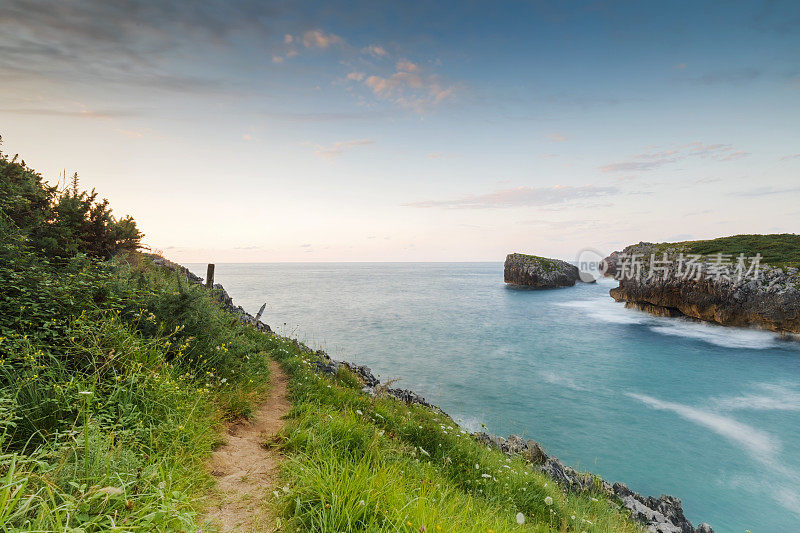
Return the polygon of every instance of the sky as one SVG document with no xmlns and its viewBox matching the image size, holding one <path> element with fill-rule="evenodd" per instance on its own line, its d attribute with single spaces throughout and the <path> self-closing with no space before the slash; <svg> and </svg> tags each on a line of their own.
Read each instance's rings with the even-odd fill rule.
<svg viewBox="0 0 800 533">
<path fill-rule="evenodd" d="M 3 0 L 0 12 L 0 130 L 4 153 L 17 154 L 51 182 L 77 171 L 83 186 L 109 199 L 116 215 L 132 215 L 145 235 L 144 244 L 174 260 L 186 262 L 357 261 L 502 261 L 507 253 L 518 251 L 573 260 L 587 246 L 606 253 L 640 241 L 675 241 L 747 233 L 796 233 L 800 227 L 800 8 L 799 2 L 333 2 Z"/>
</svg>

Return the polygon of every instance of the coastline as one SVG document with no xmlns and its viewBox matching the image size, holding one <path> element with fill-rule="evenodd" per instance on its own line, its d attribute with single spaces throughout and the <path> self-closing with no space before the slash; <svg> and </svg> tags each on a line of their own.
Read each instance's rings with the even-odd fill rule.
<svg viewBox="0 0 800 533">
<path fill-rule="evenodd" d="M 672 496 L 646 497 L 632 491 L 622 482 L 610 483 L 591 473 L 579 472 L 564 464 L 556 457 L 547 455 L 540 444 L 532 440 L 525 440 L 515 434 L 505 438 L 480 432 L 470 434 L 473 439 L 508 455 L 521 456 L 535 468 L 549 476 L 568 492 L 600 491 L 628 510 L 632 520 L 644 526 L 646 531 L 656 533 L 713 533 L 713 528 L 704 522 L 696 527 L 684 516 L 680 499 Z M 412 390 L 389 387 L 390 383 L 383 384 L 372 373 L 369 367 L 331 358 L 324 350 L 314 350 L 294 339 L 289 339 L 300 348 L 316 357 L 313 368 L 316 374 L 336 375 L 340 367 L 345 367 L 363 382 L 362 393 L 372 396 L 386 395 L 409 404 L 418 404 L 450 418 L 448 414 Z M 272 329 L 239 306 L 235 306 L 232 299 L 222 285 L 216 283 L 213 288 L 217 293 L 217 298 L 224 309 L 235 315 L 240 322 L 253 325 L 260 331 L 274 336 Z M 145 254 L 152 262 L 164 268 L 181 272 L 190 283 L 202 284 L 204 280 L 191 272 L 188 268 L 156 255 Z"/>
</svg>

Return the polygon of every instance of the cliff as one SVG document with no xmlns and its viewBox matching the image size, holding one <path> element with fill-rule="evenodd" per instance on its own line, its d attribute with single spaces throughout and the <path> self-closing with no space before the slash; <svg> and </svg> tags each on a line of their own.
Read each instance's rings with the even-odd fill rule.
<svg viewBox="0 0 800 533">
<path fill-rule="evenodd" d="M 504 281 L 509 284 L 539 289 L 565 287 L 573 286 L 580 279 L 578 268 L 564 261 L 519 253 L 512 253 L 507 256 L 504 267 Z"/>
<path fill-rule="evenodd" d="M 800 248 L 800 237 L 796 248 L 793 240 L 785 236 L 765 236 L 730 237 L 711 241 L 691 241 L 683 243 L 640 243 L 615 252 L 605 259 L 607 266 L 606 275 L 612 276 L 619 281 L 619 286 L 611 290 L 610 294 L 615 300 L 625 302 L 627 306 L 663 316 L 687 316 L 724 325 L 757 327 L 781 333 L 800 333 L 800 271 L 792 260 Z M 732 249 L 731 242 L 742 242 L 742 237 L 757 237 L 747 252 L 727 253 L 742 247 Z M 777 237 L 784 246 L 784 250 L 778 250 L 773 246 Z M 756 249 L 758 245 L 772 253 L 763 255 Z M 693 252 L 712 249 L 713 253 L 701 254 Z"/>
<path fill-rule="evenodd" d="M 672 496 L 644 497 L 630 490 L 622 483 L 611 484 L 590 473 L 579 472 L 563 464 L 558 458 L 548 455 L 538 443 L 512 435 L 507 439 L 480 432 L 469 435 L 478 443 L 500 451 L 508 456 L 521 456 L 530 466 L 546 475 L 571 494 L 602 495 L 624 507 L 632 521 L 642 525 L 648 533 L 714 533 L 709 524 L 700 524 L 696 529 L 683 513 L 681 500 Z M 340 376 L 344 368 L 359 379 L 360 392 L 370 397 L 389 396 L 407 404 L 422 406 L 435 414 L 444 416 L 455 425 L 446 413 L 411 390 L 390 387 L 391 380 L 383 385 L 368 367 L 335 360 L 322 350 L 312 350 L 296 340 L 284 339 L 296 347 L 303 356 L 303 362 L 313 374 L 333 377 Z M 214 285 L 224 309 L 233 314 L 242 322 L 256 324 L 258 329 L 274 338 L 279 338 L 265 325 L 259 325 L 257 320 L 234 305 L 221 285 Z M 151 254 L 150 258 L 157 266 L 184 274 L 190 282 L 199 283 L 203 280 L 182 266 Z"/>
</svg>

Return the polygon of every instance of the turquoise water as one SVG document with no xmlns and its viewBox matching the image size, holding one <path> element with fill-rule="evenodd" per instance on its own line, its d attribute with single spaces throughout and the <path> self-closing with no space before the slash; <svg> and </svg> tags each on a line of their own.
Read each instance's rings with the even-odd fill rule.
<svg viewBox="0 0 800 533">
<path fill-rule="evenodd" d="M 548 291 L 513 290 L 503 284 L 502 263 L 416 264 L 283 264 L 217 264 L 216 279 L 251 313 L 266 301 L 265 321 L 275 329 L 327 350 L 334 357 L 369 365 L 382 379 L 401 378 L 400 386 L 414 389 L 474 430 L 485 424 L 490 432 L 502 435 L 517 433 L 536 440 L 568 464 L 600 474 L 609 481 L 623 481 L 642 494 L 672 494 L 682 499 L 686 516 L 696 524 L 706 520 L 719 532 L 800 532 L 800 344 L 783 341 L 771 333 L 719 327 L 672 318 L 659 318 L 623 308 L 608 296 L 612 281 Z M 201 275 L 205 265 L 189 265 Z"/>
</svg>

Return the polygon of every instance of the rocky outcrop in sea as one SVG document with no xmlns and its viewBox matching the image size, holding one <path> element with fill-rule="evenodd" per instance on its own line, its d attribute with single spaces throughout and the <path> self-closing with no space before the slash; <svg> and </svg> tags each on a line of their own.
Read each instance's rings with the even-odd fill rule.
<svg viewBox="0 0 800 533">
<path fill-rule="evenodd" d="M 610 295 L 627 306 L 663 316 L 686 316 L 730 326 L 752 326 L 781 333 L 800 334 L 800 273 L 797 268 L 777 268 L 749 258 L 728 257 L 723 259 L 719 256 L 691 257 L 667 245 L 641 242 L 614 253 L 604 260 L 607 266 L 606 275 L 619 279 L 619 286 L 610 290 Z"/>
<path fill-rule="evenodd" d="M 512 253 L 507 256 L 504 266 L 504 282 L 512 285 L 540 289 L 567 287 L 574 286 L 576 282 L 580 280 L 580 274 L 577 267 L 561 260 L 518 253 Z"/>
</svg>

